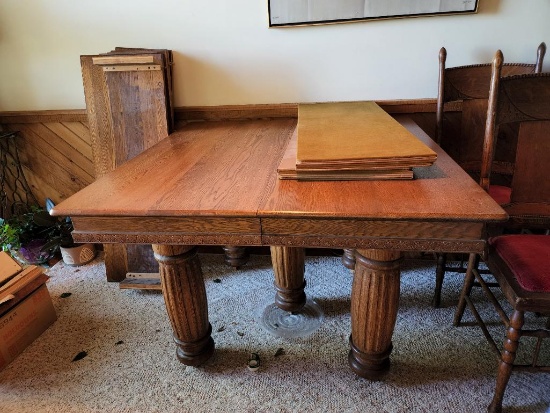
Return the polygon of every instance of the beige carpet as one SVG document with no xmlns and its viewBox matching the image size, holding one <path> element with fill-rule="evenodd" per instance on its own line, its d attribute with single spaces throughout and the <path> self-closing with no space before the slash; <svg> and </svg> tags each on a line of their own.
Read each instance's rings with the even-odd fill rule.
<svg viewBox="0 0 550 413">
<path fill-rule="evenodd" d="M 478 327 L 451 327 L 454 307 L 461 282 L 459 275 L 448 275 L 444 287 L 443 308 L 432 309 L 430 303 L 434 281 L 434 268 L 431 261 L 405 261 L 403 270 L 401 303 L 394 338 L 391 372 L 383 382 L 372 382 L 356 377 L 347 366 L 348 336 L 350 331 L 349 298 L 351 275 L 336 257 L 308 257 L 306 264 L 307 292 L 324 308 L 325 320 L 320 329 L 308 338 L 289 340 L 274 338 L 265 333 L 254 319 L 255 310 L 273 295 L 273 277 L 268 256 L 253 256 L 249 264 L 239 271 L 226 267 L 222 255 L 202 255 L 216 355 L 202 368 L 185 367 L 177 361 L 161 293 L 120 290 L 116 284 L 105 282 L 103 261 L 100 257 L 86 267 L 74 268 L 59 263 L 50 270 L 49 287 L 59 319 L 17 359 L 0 374 L 0 412 L 367 412 L 483 412 L 490 400 L 494 387 L 496 361 Z M 513 373 L 503 406 L 507 412 L 547 412 L 550 404 L 550 374 Z M 262 365 L 258 371 L 249 371 L 246 366 L 250 351 L 259 353 Z M 88 355 L 79 361 L 71 361 L 82 350 Z M 72 294 L 66 298 L 59 298 L 65 291 Z M 548 358 L 550 350 L 546 347 L 544 356 Z M 279 348 L 285 353 L 276 356 Z"/>
</svg>

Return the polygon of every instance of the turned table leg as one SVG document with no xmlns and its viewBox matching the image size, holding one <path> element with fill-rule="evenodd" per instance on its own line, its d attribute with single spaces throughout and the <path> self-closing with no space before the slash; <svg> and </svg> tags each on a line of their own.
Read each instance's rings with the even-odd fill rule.
<svg viewBox="0 0 550 413">
<path fill-rule="evenodd" d="M 214 342 L 211 336 L 211 326 L 208 319 L 207 297 L 200 263 L 197 253 L 197 248 L 192 246 L 152 245 L 155 257 L 159 264 L 162 289 L 167 311 L 172 327 L 177 348 L 176 354 L 180 362 L 187 365 L 194 366 L 201 365 L 211 357 L 214 351 Z"/>
<path fill-rule="evenodd" d="M 295 312 L 303 308 L 306 302 L 306 296 L 304 290 L 306 283 L 304 279 L 305 263 L 305 252 L 304 248 L 276 246 L 270 246 L 272 263 L 275 275 L 275 285 L 276 289 L 275 302 L 278 307 L 284 311 Z"/>
<path fill-rule="evenodd" d="M 238 269 L 240 267 L 244 265 L 248 262 L 250 256 L 247 248 L 240 246 L 222 246 L 225 253 L 225 260 L 226 264 Z"/>
<path fill-rule="evenodd" d="M 372 249 L 368 250 L 356 250 L 356 263 L 351 296 L 351 314 L 352 334 L 350 338 L 351 348 L 348 359 L 351 369 L 361 377 L 373 380 L 378 380 L 388 371 L 390 364 L 389 356 L 392 350 L 392 337 L 397 316 L 400 288 L 400 269 L 401 253 L 396 251 Z"/>
</svg>

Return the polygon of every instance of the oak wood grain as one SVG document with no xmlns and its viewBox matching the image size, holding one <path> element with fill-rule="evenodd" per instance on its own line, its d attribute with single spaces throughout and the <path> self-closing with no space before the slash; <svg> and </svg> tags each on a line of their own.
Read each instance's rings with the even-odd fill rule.
<svg viewBox="0 0 550 413">
<path fill-rule="evenodd" d="M 305 250 L 302 248 L 296 248 L 280 246 L 270 246 L 272 264 L 275 275 L 275 285 L 276 291 L 275 298 L 275 302 L 280 309 L 287 311 L 298 311 L 306 304 L 306 297 L 304 290 L 306 283 L 304 279 L 305 267 Z"/>
<path fill-rule="evenodd" d="M 390 361 L 389 357 L 392 350 L 392 337 L 397 315 L 400 290 L 400 265 L 401 255 L 400 251 L 384 250 L 356 250 L 356 263 L 352 288 L 352 303 L 351 307 L 352 333 L 350 339 L 351 348 L 348 359 L 351 368 L 359 376 L 373 380 L 378 380 L 387 372 L 390 366 Z"/>
<path fill-rule="evenodd" d="M 214 350 L 214 342 L 211 336 L 211 326 L 208 320 L 208 312 L 206 292 L 201 268 L 195 247 L 189 246 L 177 246 L 153 245 L 152 247 L 159 265 L 163 296 L 174 334 L 174 340 L 177 346 L 176 354 L 179 360 L 188 365 L 200 365 L 210 358 Z"/>
<path fill-rule="evenodd" d="M 22 165 L 28 182 L 36 199 L 43 201 L 47 196 L 57 203 L 73 194 L 83 187 L 67 185 L 66 179 L 71 176 L 63 166 L 73 164 L 85 171 L 82 175 L 75 168 L 77 182 L 91 183 L 85 174 L 90 175 L 89 165 L 94 164 L 94 158 L 91 150 L 92 136 L 88 127 L 87 110 L 75 109 L 65 110 L 21 111 L 0 112 L 0 125 L 5 130 L 19 130 L 18 125 L 26 124 L 32 133 L 20 130 L 21 142 L 19 150 L 21 158 L 30 161 Z M 177 107 L 175 129 L 181 129 L 189 120 L 235 120 L 284 117 L 297 118 L 297 104 L 287 104 L 207 106 L 203 107 Z M 406 113 L 431 136 L 434 136 L 435 99 L 430 99 L 378 101 L 379 105 L 389 113 Z M 63 153 L 64 159 L 58 159 L 50 166 L 46 157 L 40 160 L 35 160 L 36 152 L 33 141 L 41 135 L 39 128 L 48 124 L 49 131 L 62 133 L 59 137 L 86 157 L 82 162 L 67 153 Z M 445 110 L 460 111 L 460 105 L 451 102 L 445 105 Z M 96 152 L 102 148 L 107 150 L 109 145 L 102 145 Z M 83 68 L 83 81 L 91 81 L 86 78 Z M 66 134 L 65 128 L 69 129 L 74 134 Z M 89 148 L 82 145 L 85 141 Z M 123 49 L 126 54 L 129 49 Z M 143 53 L 142 48 L 138 53 Z"/>
<path fill-rule="evenodd" d="M 116 171 L 101 178 L 67 202 L 57 206 L 55 213 L 68 213 L 72 216 L 157 216 L 161 217 L 174 216 L 241 216 L 256 217 L 258 208 L 277 180 L 276 169 L 288 138 L 295 126 L 295 120 L 284 119 L 273 121 L 246 121 L 191 123 L 133 159 L 118 167 Z"/>
<path fill-rule="evenodd" d="M 461 249 L 467 252 L 481 252 L 485 244 L 482 235 L 485 222 L 504 220 L 507 215 L 477 184 L 410 120 L 400 119 L 401 123 L 437 152 L 439 158 L 433 166 L 415 170 L 415 179 L 406 181 L 322 182 L 285 181 L 277 179 L 277 167 L 296 125 L 296 119 L 283 118 L 271 120 L 192 122 L 122 165 L 54 208 L 54 215 L 72 215 L 77 240 L 100 239 L 105 242 L 154 243 L 163 276 L 163 289 L 176 338 L 178 358 L 187 365 L 204 363 L 213 350 L 199 265 L 190 248 L 177 245 L 272 245 L 280 305 L 297 304 L 303 301 L 303 246 L 335 246 L 359 249 L 352 299 L 352 339 L 349 360 L 353 370 L 362 377 L 378 379 L 388 368 L 399 290 L 399 251 L 437 247 L 443 250 Z M 465 201 L 456 203 L 457 195 Z"/>
<path fill-rule="evenodd" d="M 117 50 L 98 56 L 81 56 L 81 62 L 85 96 L 90 127 L 94 161 L 97 176 L 102 176 L 167 136 L 171 130 L 173 119 L 171 100 L 171 52 L 166 50 L 124 49 L 117 48 Z M 145 272 L 152 265 L 140 266 L 138 257 L 145 257 L 144 262 L 153 262 L 150 247 L 135 246 L 128 250 L 122 245 L 112 246 L 105 246 L 107 278 L 111 281 L 121 281 L 128 271 Z M 105 69 L 105 65 L 131 61 L 133 65 L 122 65 L 113 72 Z M 157 70 L 151 71 L 144 70 L 151 62 Z M 138 267 L 130 267 L 130 263 L 137 263 Z"/>
<path fill-rule="evenodd" d="M 405 125 L 438 153 L 438 160 L 432 167 L 415 169 L 416 179 L 411 181 L 385 182 L 380 181 L 348 182 L 298 182 L 277 180 L 276 168 L 296 124 L 294 119 L 268 120 L 191 123 L 120 167 L 56 207 L 54 211 L 58 215 L 109 217 L 115 222 L 122 217 L 202 217 L 213 216 L 262 218 L 269 227 L 271 220 L 301 218 L 313 219 L 330 218 L 347 220 L 395 221 L 396 226 L 402 225 L 402 220 L 444 222 L 482 222 L 504 220 L 506 216 L 498 205 L 455 163 L 416 126 L 408 120 L 401 121 Z M 456 203 L 456 193 L 465 193 L 464 202 Z M 476 238 L 466 232 L 461 238 Z M 113 230 L 121 230 L 114 223 Z"/>
<path fill-rule="evenodd" d="M 373 219 L 395 219 L 455 221 L 498 221 L 506 218 L 499 206 L 443 151 L 410 119 L 396 116 L 403 125 L 437 153 L 438 159 L 432 167 L 414 168 L 415 179 L 400 181 L 358 181 L 332 182 L 302 182 L 287 180 L 278 180 L 273 190 L 258 212 L 263 217 L 291 218 L 306 217 L 344 217 L 348 219 L 364 218 Z M 455 201 L 459 193 L 465 194 L 460 203 Z"/>
</svg>

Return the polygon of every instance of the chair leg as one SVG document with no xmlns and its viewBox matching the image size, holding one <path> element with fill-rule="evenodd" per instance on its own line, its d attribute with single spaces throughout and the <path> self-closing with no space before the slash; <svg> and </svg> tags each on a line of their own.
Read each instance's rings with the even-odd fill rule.
<svg viewBox="0 0 550 413">
<path fill-rule="evenodd" d="M 466 297 L 469 297 L 475 278 L 473 270 L 477 266 L 478 260 L 477 254 L 471 253 L 469 257 L 468 265 L 464 281 L 459 300 L 455 314 L 453 324 L 455 326 L 459 326 L 466 306 Z"/>
<path fill-rule="evenodd" d="M 519 340 L 521 336 L 521 332 L 524 322 L 524 312 L 522 311 L 514 310 L 510 320 L 509 328 L 507 330 L 498 370 L 494 396 L 492 401 L 488 408 L 488 413 L 500 413 L 502 410 L 502 404 L 504 393 L 512 371 L 514 361 L 516 357 L 516 352 L 519 345 Z"/>
<path fill-rule="evenodd" d="M 444 253 L 438 253 L 437 257 L 436 278 L 434 294 L 432 302 L 433 307 L 439 308 L 441 303 L 441 296 L 442 286 L 444 278 L 445 272 L 445 268 L 447 260 L 447 255 Z"/>
</svg>

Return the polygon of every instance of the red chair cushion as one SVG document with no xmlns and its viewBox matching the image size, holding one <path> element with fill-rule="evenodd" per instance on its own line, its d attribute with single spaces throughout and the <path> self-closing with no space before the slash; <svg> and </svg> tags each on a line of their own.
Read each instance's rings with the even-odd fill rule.
<svg viewBox="0 0 550 413">
<path fill-rule="evenodd" d="M 489 243 L 507 264 L 515 276 L 521 287 L 528 291 L 535 292 L 550 292 L 550 236 L 542 235 L 525 235 L 502 235 L 489 239 Z"/>
<path fill-rule="evenodd" d="M 490 185 L 488 192 L 491 197 L 500 205 L 507 204 L 511 202 L 511 188 L 509 187 L 497 185 Z"/>
</svg>

